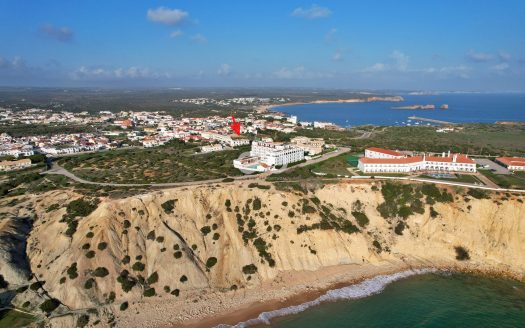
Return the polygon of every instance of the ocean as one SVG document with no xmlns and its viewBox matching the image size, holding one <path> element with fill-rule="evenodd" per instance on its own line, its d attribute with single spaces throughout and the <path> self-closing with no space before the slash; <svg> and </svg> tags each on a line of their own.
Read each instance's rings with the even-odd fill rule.
<svg viewBox="0 0 525 328">
<path fill-rule="evenodd" d="M 498 121 L 525 121 L 525 94 L 469 94 L 414 95 L 403 95 L 405 101 L 401 102 L 338 103 L 304 104 L 276 107 L 272 110 L 298 116 L 299 121 L 328 121 L 343 127 L 348 127 L 371 124 L 376 125 L 420 125 L 428 123 L 408 119 L 409 115 L 455 123 L 494 123 Z M 408 106 L 418 104 L 422 105 L 433 104 L 438 108 L 434 110 L 418 110 L 392 109 L 392 107 Z M 438 107 L 446 103 L 450 108 L 442 110 Z"/>
<path fill-rule="evenodd" d="M 258 319 L 238 325 L 243 326 L 283 328 L 338 327 L 429 327 L 433 328 L 444 327 L 525 327 L 525 284 L 513 280 L 489 278 L 458 273 L 428 272 L 420 274 L 403 274 L 395 276 L 382 276 L 366 280 L 360 284 L 331 291 L 322 296 L 323 300 L 315 304 L 311 302 L 261 315 Z"/>
</svg>

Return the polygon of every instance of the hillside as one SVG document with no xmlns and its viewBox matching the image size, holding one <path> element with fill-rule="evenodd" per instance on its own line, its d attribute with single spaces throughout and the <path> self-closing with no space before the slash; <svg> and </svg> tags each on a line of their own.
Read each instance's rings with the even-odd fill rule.
<svg viewBox="0 0 525 328">
<path fill-rule="evenodd" d="M 101 326 L 133 327 L 177 325 L 217 313 L 223 313 L 252 302 L 289 298 L 306 286 L 310 290 L 380 272 L 394 271 L 411 266 L 430 267 L 449 267 L 486 272 L 499 272 L 522 279 L 525 271 L 525 209 L 524 196 L 498 193 L 488 194 L 460 189 L 439 189 L 431 185 L 376 184 L 337 183 L 319 187 L 290 185 L 288 190 L 277 190 L 271 183 L 262 185 L 239 183 L 218 186 L 192 187 L 158 191 L 122 199 L 93 199 L 65 190 L 4 200 L 0 207 L 0 272 L 7 282 L 11 291 L 2 293 L 2 298 L 21 308 L 41 314 L 41 303 L 47 302 L 44 311 L 57 307 L 45 321 L 52 327 L 66 327 L 74 325 L 80 320 Z"/>
</svg>

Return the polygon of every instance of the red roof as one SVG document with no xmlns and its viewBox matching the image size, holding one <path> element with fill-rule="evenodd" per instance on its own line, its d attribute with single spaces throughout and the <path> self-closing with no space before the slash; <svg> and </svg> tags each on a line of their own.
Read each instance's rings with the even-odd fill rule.
<svg viewBox="0 0 525 328">
<path fill-rule="evenodd" d="M 397 151 L 386 149 L 375 147 L 369 147 L 371 148 L 367 148 L 367 150 L 382 153 L 387 154 L 393 156 L 403 156 L 405 155 Z"/>
<path fill-rule="evenodd" d="M 375 158 L 363 157 L 359 159 L 362 163 L 369 164 L 407 164 L 421 162 L 423 161 L 423 156 L 411 156 L 413 157 L 395 158 Z M 454 154 L 448 157 L 428 156 L 425 157 L 425 161 L 437 162 L 446 163 L 452 163 Z M 476 163 L 465 155 L 457 154 L 456 161 L 456 163 L 472 164 Z"/>
<path fill-rule="evenodd" d="M 500 158 L 496 158 L 496 160 L 508 166 L 525 166 L 525 158 L 519 157 L 498 157 Z"/>
</svg>

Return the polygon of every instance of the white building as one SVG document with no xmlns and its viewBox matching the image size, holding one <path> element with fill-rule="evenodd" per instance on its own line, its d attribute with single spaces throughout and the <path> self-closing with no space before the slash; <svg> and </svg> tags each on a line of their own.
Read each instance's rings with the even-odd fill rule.
<svg viewBox="0 0 525 328">
<path fill-rule="evenodd" d="M 500 158 L 496 158 L 496 161 L 507 167 L 508 170 L 513 171 L 525 171 L 525 158 L 521 157 L 498 157 Z"/>
<path fill-rule="evenodd" d="M 252 144 L 252 148 L 250 154 L 252 156 L 260 157 L 263 162 L 271 166 L 279 166 L 304 160 L 304 150 L 300 148 L 293 145 L 280 143 L 274 143 L 271 139 L 266 141 L 254 141 Z"/>
<path fill-rule="evenodd" d="M 310 138 L 303 136 L 299 136 L 291 139 L 290 142 L 300 148 L 306 153 L 311 156 L 314 155 L 321 153 L 325 144 L 325 142 L 323 138 Z"/>
<path fill-rule="evenodd" d="M 461 172 L 472 173 L 476 172 L 476 163 L 470 158 L 465 155 L 459 154 L 442 153 L 442 156 L 430 156 L 392 157 L 363 157 L 359 159 L 358 168 L 365 173 L 405 173 L 417 171 L 448 172 Z M 371 152 L 377 152 L 373 150 Z"/>
<path fill-rule="evenodd" d="M 202 146 L 201 148 L 201 152 L 204 153 L 219 151 L 223 150 L 223 146 L 220 144 L 213 144 L 215 145 L 210 145 Z"/>
</svg>

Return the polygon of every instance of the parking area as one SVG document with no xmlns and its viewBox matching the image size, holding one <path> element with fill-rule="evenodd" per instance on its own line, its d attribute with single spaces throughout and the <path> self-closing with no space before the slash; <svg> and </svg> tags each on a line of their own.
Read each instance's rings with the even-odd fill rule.
<svg viewBox="0 0 525 328">
<path fill-rule="evenodd" d="M 491 160 L 487 159 L 474 159 L 477 164 L 480 165 L 484 167 L 488 166 L 491 171 L 492 169 L 495 174 L 501 174 L 506 175 L 511 174 L 509 170 L 503 166 Z"/>
</svg>

